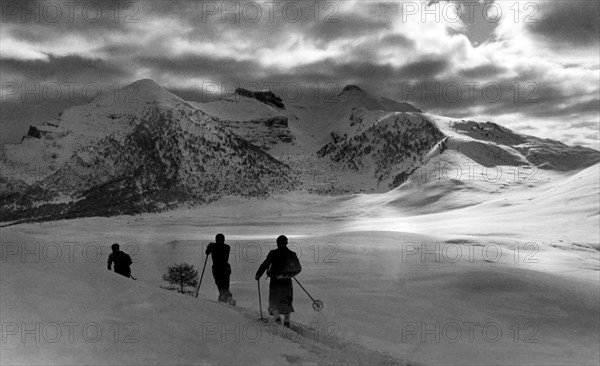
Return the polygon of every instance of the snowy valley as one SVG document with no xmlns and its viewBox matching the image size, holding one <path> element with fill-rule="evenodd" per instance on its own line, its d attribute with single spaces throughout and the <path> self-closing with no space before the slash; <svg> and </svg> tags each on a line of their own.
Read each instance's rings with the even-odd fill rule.
<svg viewBox="0 0 600 366">
<path fill-rule="evenodd" d="M 348 86 L 329 103 L 288 105 L 273 93 L 241 90 L 223 99 L 208 102 L 186 101 L 150 80 L 140 80 L 127 87 L 134 92 L 125 100 L 100 100 L 67 109 L 57 117 L 32 127 L 20 143 L 3 145 L 0 184 L 2 263 L 1 270 L 2 364 L 141 364 L 248 365 L 588 364 L 600 361 L 598 326 L 600 251 L 598 184 L 600 153 L 595 150 L 522 134 L 491 122 L 478 122 L 428 114 L 409 104 L 372 96 L 356 86 Z M 287 235 L 305 270 L 297 278 L 326 305 L 322 312 L 313 312 L 310 299 L 296 285 L 291 329 L 259 322 L 259 306 L 254 273 L 280 233 Z M 208 269 L 197 298 L 166 291 L 161 277 L 170 263 L 188 262 L 201 270 L 206 246 L 221 231 L 232 248 L 232 292 L 238 303 L 234 308 L 216 302 L 216 290 Z M 106 258 L 114 241 L 132 255 L 135 281 L 106 271 Z M 262 280 L 263 311 L 268 284 Z"/>
</svg>

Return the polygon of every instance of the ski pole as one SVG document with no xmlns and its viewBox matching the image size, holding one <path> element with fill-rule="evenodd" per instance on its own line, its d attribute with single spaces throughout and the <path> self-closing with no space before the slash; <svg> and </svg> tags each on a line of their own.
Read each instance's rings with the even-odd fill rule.
<svg viewBox="0 0 600 366">
<path fill-rule="evenodd" d="M 261 279 L 257 280 L 258 287 L 259 303 L 260 314 L 260 318 L 259 320 L 263 322 L 268 322 L 268 319 L 264 318 L 262 312 L 261 292 L 260 289 L 260 280 Z"/>
<path fill-rule="evenodd" d="M 294 279 L 298 284 L 304 291 L 309 297 L 313 302 L 313 304 L 312 306 L 315 311 L 320 311 L 323 309 L 324 305 L 322 301 L 317 299 L 316 301 L 300 283 L 295 277 L 293 277 Z"/>
<path fill-rule="evenodd" d="M 195 296 L 197 299 L 199 291 L 202 281 L 206 266 L 208 258 L 208 254 L 205 259 L 205 260 L 202 272 L 201 277 L 196 290 Z"/>
</svg>

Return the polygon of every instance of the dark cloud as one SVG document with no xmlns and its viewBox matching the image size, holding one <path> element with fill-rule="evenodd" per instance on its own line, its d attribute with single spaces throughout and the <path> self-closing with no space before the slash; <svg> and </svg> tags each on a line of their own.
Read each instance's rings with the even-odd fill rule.
<svg viewBox="0 0 600 366">
<path fill-rule="evenodd" d="M 15 81 L 23 80 L 52 81 L 84 82 L 123 78 L 127 76 L 128 72 L 121 67 L 101 59 L 84 57 L 78 55 L 58 56 L 50 54 L 46 60 L 22 60 L 11 58 L 4 58 L 0 59 L 0 68 L 4 77 L 3 81 L 8 81 L 12 78 Z"/>
<path fill-rule="evenodd" d="M 135 60 L 137 64 L 151 69 L 153 74 L 171 77 L 190 77 L 207 78 L 219 84 L 224 82 L 230 89 L 234 89 L 232 85 L 248 85 L 252 84 L 265 85 L 273 84 L 280 85 L 293 83 L 300 85 L 323 85 L 328 84 L 342 87 L 347 84 L 358 84 L 375 89 L 380 89 L 382 83 L 386 80 L 403 78 L 399 70 L 389 65 L 382 65 L 366 62 L 341 63 L 337 60 L 331 58 L 321 61 L 291 68 L 287 70 L 266 70 L 259 63 L 249 60 L 216 59 L 208 56 L 192 55 L 186 55 L 177 57 L 166 58 L 156 57 L 140 57 Z M 177 89 L 180 94 L 195 95 L 191 90 Z"/>
<path fill-rule="evenodd" d="M 14 39 L 31 43 L 40 43 L 48 41 L 55 37 L 54 32 L 46 32 L 42 31 L 41 27 L 34 24 L 30 26 L 26 27 L 22 27 L 10 29 L 7 29 L 7 31 Z"/>
<path fill-rule="evenodd" d="M 393 22 L 389 17 L 376 17 L 369 15 L 374 5 L 370 4 L 363 4 L 363 11 L 345 12 L 348 4 L 323 0 L 306 2 L 293 1 L 263 2 L 210 2 L 210 4 L 192 1 L 177 8 L 169 16 L 177 15 L 177 21 L 192 28 L 182 37 L 194 41 L 229 42 L 233 40 L 244 42 L 256 48 L 267 48 L 297 38 L 310 43 L 317 48 L 325 49 L 331 41 L 342 39 L 353 39 L 366 35 L 373 35 L 391 28 Z M 165 11 L 166 5 L 162 4 L 151 7 L 152 12 Z M 257 9 L 260 9 L 261 15 L 257 17 Z M 248 8 L 246 4 L 258 4 Z"/>
<path fill-rule="evenodd" d="M 246 79 L 251 80 L 255 78 L 262 70 L 258 63 L 252 61 L 236 60 L 229 58 L 221 59 L 203 55 L 188 55 L 190 54 L 176 57 L 141 56 L 136 58 L 137 64 L 144 67 L 148 67 L 154 70 L 153 74 L 169 74 L 173 76 L 198 77 L 204 76 L 212 79 L 221 80 L 227 79 L 232 80 Z"/>
<path fill-rule="evenodd" d="M 89 0 L 67 1 L 41 1 L 1 0 L 2 13 L 0 21 L 9 26 L 3 26 L 3 31 L 10 33 L 12 37 L 18 40 L 34 43 L 39 43 L 56 40 L 60 40 L 62 36 L 76 34 L 90 39 L 94 39 L 108 32 L 114 34 L 118 32 L 127 33 L 131 27 L 142 21 L 139 3 L 135 1 L 108 1 L 104 2 Z"/>
<path fill-rule="evenodd" d="M 396 16 L 400 13 L 402 5 L 398 2 L 387 2 L 384 1 L 380 2 L 370 2 L 365 4 L 366 8 L 365 13 L 370 17 L 380 19 L 384 19 L 389 20 Z"/>
<path fill-rule="evenodd" d="M 527 76 L 519 75 L 512 78 L 501 78 L 489 82 L 461 77 L 439 80 L 431 78 L 414 81 L 398 78 L 380 81 L 379 87 L 385 86 L 382 92 L 400 101 L 408 102 L 428 112 L 437 114 L 468 118 L 472 113 L 472 108 L 476 107 L 480 108 L 480 114 L 501 116 L 507 113 L 518 113 L 535 119 L 544 118 L 552 119 L 564 117 L 566 122 L 571 121 L 574 115 L 597 114 L 600 109 L 597 99 L 591 101 L 577 102 L 586 99 L 589 95 L 576 93 L 566 89 L 559 83 L 545 83 L 525 82 Z"/>
<path fill-rule="evenodd" d="M 389 34 L 384 36 L 381 40 L 381 45 L 390 46 L 413 48 L 415 44 L 413 40 L 401 34 Z"/>
<path fill-rule="evenodd" d="M 108 59 L 117 59 L 115 58 L 126 56 L 138 54 L 142 54 L 146 48 L 141 45 L 137 44 L 127 43 L 112 43 L 107 45 L 100 47 L 94 50 L 94 53 L 102 55 Z"/>
<path fill-rule="evenodd" d="M 366 18 L 358 14 L 341 14 L 333 18 L 336 22 L 332 21 L 314 22 L 307 30 L 306 35 L 315 40 L 327 43 L 342 38 L 354 38 L 366 35 L 371 35 L 377 32 L 383 31 L 390 28 L 390 22 L 380 19 Z"/>
<path fill-rule="evenodd" d="M 341 28 L 351 26 L 351 22 L 358 21 L 375 24 L 380 22 L 363 17 L 346 14 L 343 10 L 346 4 L 327 0 L 321 0 L 306 2 L 302 1 L 282 0 L 272 2 L 248 1 L 156 1 L 141 1 L 140 6 L 143 14 L 151 18 L 161 18 L 168 17 L 184 25 L 195 28 L 190 34 L 199 38 L 217 39 L 221 32 L 229 31 L 242 35 L 249 31 L 252 36 L 256 32 L 276 36 L 281 33 L 282 29 L 287 33 L 297 31 L 305 33 L 315 25 L 324 25 L 323 30 L 327 29 L 327 24 L 336 24 Z"/>
<path fill-rule="evenodd" d="M 539 20 L 535 22 L 528 23 L 528 28 L 536 35 L 556 44 L 567 47 L 576 47 L 592 45 L 597 45 L 600 40 L 600 24 L 599 20 L 600 8 L 600 1 L 576 0 L 571 1 L 550 1 L 539 4 L 539 12 L 532 16 L 532 20 Z"/>
<path fill-rule="evenodd" d="M 600 129 L 600 126 L 598 121 L 580 121 L 582 122 L 572 123 L 571 122 L 570 127 L 573 128 L 581 128 L 596 129 Z"/>
<path fill-rule="evenodd" d="M 537 106 L 539 108 L 534 108 L 529 114 L 539 117 L 551 117 L 562 116 L 583 115 L 591 113 L 598 113 L 600 110 L 600 101 L 596 99 L 591 101 L 579 102 L 571 102 L 569 106 L 563 107 L 559 106 L 551 101 L 550 102 L 545 100 Z"/>
<path fill-rule="evenodd" d="M 330 58 L 325 60 L 297 67 L 291 69 L 288 75 L 298 80 L 305 80 L 309 83 L 323 83 L 328 82 L 343 85 L 354 83 L 365 85 L 370 85 L 379 81 L 398 76 L 396 69 L 390 65 L 385 64 L 381 65 L 373 63 L 364 62 L 342 63 L 334 59 Z"/>
<path fill-rule="evenodd" d="M 410 63 L 402 67 L 399 71 L 399 73 L 402 77 L 410 79 L 429 79 L 433 78 L 439 74 L 446 70 L 449 65 L 449 61 L 446 59 L 428 58 L 424 58 L 424 59 Z"/>
<path fill-rule="evenodd" d="M 492 64 L 483 65 L 468 69 L 463 70 L 459 73 L 467 78 L 478 79 L 487 79 L 496 77 L 506 71 L 504 67 Z"/>
</svg>

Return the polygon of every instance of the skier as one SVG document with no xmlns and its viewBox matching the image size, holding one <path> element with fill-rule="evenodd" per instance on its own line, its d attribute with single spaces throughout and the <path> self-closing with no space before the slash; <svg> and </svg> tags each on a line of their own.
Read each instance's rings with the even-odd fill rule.
<svg viewBox="0 0 600 366">
<path fill-rule="evenodd" d="M 115 272 L 129 278 L 131 277 L 131 271 L 130 266 L 132 263 L 131 257 L 127 254 L 119 250 L 119 244 L 115 243 L 111 245 L 112 252 L 108 258 L 108 270 L 111 270 L 111 266 L 114 261 L 114 272 Z"/>
<path fill-rule="evenodd" d="M 230 304 L 231 305 L 235 305 L 235 300 L 233 300 L 231 292 L 229 291 L 230 281 L 231 267 L 228 262 L 230 251 L 230 246 L 225 243 L 225 236 L 222 234 L 217 234 L 215 238 L 216 243 L 210 243 L 205 251 L 206 255 L 212 254 L 212 258 L 213 262 L 212 271 L 214 279 L 219 291 L 218 301 Z"/>
<path fill-rule="evenodd" d="M 276 323 L 281 324 L 280 314 L 284 316 L 284 326 L 290 327 L 290 313 L 294 311 L 293 304 L 293 293 L 292 278 L 300 272 L 302 268 L 298 259 L 296 253 L 287 248 L 288 240 L 286 236 L 282 235 L 277 238 L 277 249 L 271 250 L 255 275 L 255 279 L 259 280 L 263 273 L 267 270 L 267 276 L 271 278 L 269 288 L 269 314 L 274 316 Z"/>
</svg>

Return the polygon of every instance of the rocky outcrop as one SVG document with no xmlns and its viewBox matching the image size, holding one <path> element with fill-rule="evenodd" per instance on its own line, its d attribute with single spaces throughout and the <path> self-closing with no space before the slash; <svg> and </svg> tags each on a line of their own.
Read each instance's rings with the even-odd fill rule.
<svg viewBox="0 0 600 366">
<path fill-rule="evenodd" d="M 255 99 L 261 102 L 281 109 L 286 109 L 282 99 L 278 97 L 270 91 L 252 91 L 242 88 L 236 88 L 235 94 L 249 98 Z"/>
<path fill-rule="evenodd" d="M 424 118 L 405 115 L 398 115 L 384 120 L 374 124 L 362 132 L 358 132 L 352 136 L 332 134 L 332 141 L 321 148 L 317 153 L 320 157 L 326 157 L 335 162 L 342 163 L 348 169 L 357 173 L 370 175 L 384 186 L 386 190 L 397 186 L 405 181 L 412 171 L 423 159 L 433 146 L 446 136 L 433 124 Z"/>
<path fill-rule="evenodd" d="M 342 90 L 342 92 L 337 96 L 340 96 L 346 92 L 351 91 L 355 91 L 364 92 L 361 88 L 355 85 L 346 85 Z"/>
<path fill-rule="evenodd" d="M 29 126 L 29 128 L 26 136 L 39 139 L 45 137 L 49 139 L 55 139 L 63 137 L 67 135 L 67 131 L 60 128 L 55 125 L 47 124 L 35 126 Z"/>
<path fill-rule="evenodd" d="M 220 121 L 220 124 L 239 136 L 251 143 L 265 150 L 269 150 L 275 145 L 279 143 L 293 143 L 294 137 L 288 127 L 288 118 L 284 116 L 276 116 L 274 117 L 245 121 Z"/>
</svg>

